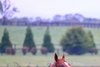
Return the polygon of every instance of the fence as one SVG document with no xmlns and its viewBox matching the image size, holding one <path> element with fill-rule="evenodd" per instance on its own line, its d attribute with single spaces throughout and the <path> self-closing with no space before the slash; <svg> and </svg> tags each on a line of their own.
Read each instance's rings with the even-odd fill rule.
<svg viewBox="0 0 100 67">
<path fill-rule="evenodd" d="M 16 54 L 24 54 L 22 52 L 22 48 L 16 48 Z M 59 49 L 55 49 L 55 52 L 58 54 L 64 53 L 63 52 L 61 48 L 57 48 Z M 41 49 L 39 48 L 37 48 L 37 54 L 41 54 Z M 97 54 L 100 55 L 100 48 L 96 50 L 99 52 Z M 91 54 L 95 54 L 96 53 L 89 53 Z"/>
</svg>

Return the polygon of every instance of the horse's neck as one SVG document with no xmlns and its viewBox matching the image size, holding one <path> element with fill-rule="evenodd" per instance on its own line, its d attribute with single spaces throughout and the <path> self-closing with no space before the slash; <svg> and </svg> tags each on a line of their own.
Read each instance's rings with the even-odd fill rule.
<svg viewBox="0 0 100 67">
<path fill-rule="evenodd" d="M 71 66 L 68 62 L 64 62 L 64 63 L 67 67 L 71 67 Z"/>
<path fill-rule="evenodd" d="M 51 63 L 50 66 L 51 67 L 55 67 L 55 63 Z"/>
</svg>

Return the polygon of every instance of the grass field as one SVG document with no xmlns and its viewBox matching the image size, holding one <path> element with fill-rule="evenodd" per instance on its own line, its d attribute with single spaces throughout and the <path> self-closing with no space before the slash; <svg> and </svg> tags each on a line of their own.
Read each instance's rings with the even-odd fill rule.
<svg viewBox="0 0 100 67">
<path fill-rule="evenodd" d="M 17 26 L 19 27 L 15 26 L 0 26 L 0 42 L 1 40 L 4 28 L 6 27 L 8 29 L 11 41 L 14 45 L 15 43 L 17 47 L 21 47 L 23 43 L 25 36 L 26 31 L 26 27 L 22 26 Z M 55 45 L 55 47 L 58 47 L 61 39 L 65 33 L 69 28 L 70 28 L 72 27 L 67 27 L 63 26 L 65 27 L 57 26 L 59 27 L 56 26 L 52 27 L 54 26 L 50 27 L 50 34 L 52 38 L 52 41 Z M 41 46 L 42 42 L 43 42 L 43 38 L 46 28 L 47 27 L 32 27 L 31 26 L 34 37 L 35 42 L 37 46 Z M 96 44 L 100 44 L 100 36 L 99 38 L 100 34 L 100 29 L 98 28 L 84 28 L 85 31 L 89 31 L 89 30 L 93 33 L 94 39 Z M 99 47 L 99 45 L 96 46 Z"/>
<path fill-rule="evenodd" d="M 8 64 L 12 66 L 17 65 L 17 64 L 22 66 L 26 66 L 30 64 L 30 65 L 35 66 L 37 65 L 42 66 L 48 66 L 49 64 L 54 62 L 53 55 L 54 54 L 51 54 L 47 56 L 42 55 L 38 55 L 32 56 L 34 55 L 19 56 L 20 55 L 11 56 L 3 55 L 5 56 L 0 56 L 0 66 L 6 66 Z M 83 56 L 71 56 L 67 55 L 69 56 L 66 55 L 66 60 L 74 66 L 99 66 L 100 64 L 100 56 L 94 56 L 96 55 L 92 56 L 88 55 L 87 57 L 87 55 Z M 61 56 L 62 55 L 58 56 L 61 57 Z"/>
</svg>

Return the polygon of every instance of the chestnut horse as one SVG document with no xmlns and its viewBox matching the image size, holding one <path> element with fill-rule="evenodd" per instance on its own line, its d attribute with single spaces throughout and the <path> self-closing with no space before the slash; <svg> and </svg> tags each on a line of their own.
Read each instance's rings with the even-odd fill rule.
<svg viewBox="0 0 100 67">
<path fill-rule="evenodd" d="M 65 62 L 65 57 L 63 53 L 62 58 L 58 59 L 58 57 L 56 53 L 55 53 L 54 57 L 55 61 L 53 64 L 50 64 L 50 67 L 72 67 L 66 60 Z"/>
</svg>

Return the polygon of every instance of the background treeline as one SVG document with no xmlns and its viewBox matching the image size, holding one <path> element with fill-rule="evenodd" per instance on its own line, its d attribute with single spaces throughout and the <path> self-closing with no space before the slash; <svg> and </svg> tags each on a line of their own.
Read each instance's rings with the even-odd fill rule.
<svg viewBox="0 0 100 67">
<path fill-rule="evenodd" d="M 60 47 L 63 49 L 61 50 L 71 55 L 75 54 L 76 55 L 81 55 L 86 53 L 90 53 L 97 54 L 98 52 L 98 50 L 97 50 L 95 42 L 91 31 L 86 32 L 83 28 L 79 26 L 80 27 L 76 26 L 78 27 L 73 27 L 66 31 L 65 35 L 61 37 L 63 38 L 61 39 L 60 43 Z M 34 55 L 36 54 L 38 49 L 36 44 L 34 40 L 34 36 L 30 26 L 29 25 L 26 29 L 26 32 L 23 44 L 21 48 L 22 48 L 22 52 L 25 56 L 28 52 L 30 52 Z M 1 37 L 0 49 L 0 53 L 3 54 L 3 53 L 15 55 L 16 53 L 16 48 L 12 43 L 9 36 L 9 32 L 8 32 L 7 28 L 5 28 L 3 34 L 2 39 Z M 40 50 L 42 54 L 46 54 L 55 52 L 55 48 L 56 50 L 55 46 L 54 48 L 55 44 L 53 44 L 51 35 L 50 34 L 49 27 L 47 27 L 47 30 L 46 28 L 45 33 L 43 37 L 43 43 L 41 43 L 41 48 L 38 50 Z"/>
<path fill-rule="evenodd" d="M 87 18 L 79 14 L 73 14 L 75 15 L 69 14 L 68 14 L 64 16 L 59 15 L 55 15 L 52 19 L 45 19 L 41 17 L 32 18 L 26 17 L 19 18 L 15 17 L 11 18 L 4 17 L 0 19 L 0 25 L 9 25 L 14 26 L 12 25 L 17 26 L 25 26 L 29 25 L 34 26 L 67 26 L 76 25 L 80 25 L 84 27 L 84 26 L 87 27 L 100 27 L 100 19 L 92 18 Z"/>
</svg>

